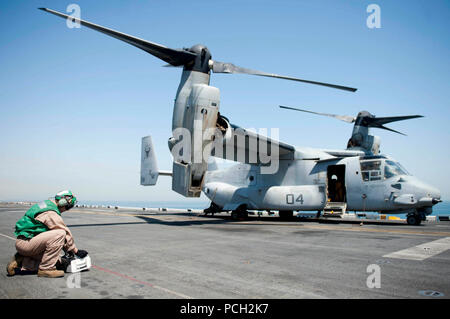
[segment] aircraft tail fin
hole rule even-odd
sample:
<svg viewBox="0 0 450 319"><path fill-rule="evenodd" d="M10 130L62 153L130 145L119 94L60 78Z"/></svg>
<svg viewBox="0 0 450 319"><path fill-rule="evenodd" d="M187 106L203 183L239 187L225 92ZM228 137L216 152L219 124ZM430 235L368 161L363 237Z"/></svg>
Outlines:
<svg viewBox="0 0 450 319"><path fill-rule="evenodd" d="M147 136L142 138L141 149L141 165L140 180L140 184L144 186L151 186L156 185L157 180L159 175L168 176L172 176L172 172L166 171L158 171L157 161L152 141L151 136Z"/></svg>

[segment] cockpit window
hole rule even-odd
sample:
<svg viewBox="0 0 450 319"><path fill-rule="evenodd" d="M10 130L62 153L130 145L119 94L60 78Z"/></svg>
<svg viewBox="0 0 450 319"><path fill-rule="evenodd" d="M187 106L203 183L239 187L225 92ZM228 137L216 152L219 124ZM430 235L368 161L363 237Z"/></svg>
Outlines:
<svg viewBox="0 0 450 319"><path fill-rule="evenodd" d="M401 164L392 160L384 159L385 158L381 159L373 160L363 159L360 162L361 170L361 174L363 181L375 181L383 179L388 179L395 176L402 175L410 175L401 165ZM382 171L382 164L383 164L384 168Z"/></svg>
<svg viewBox="0 0 450 319"><path fill-rule="evenodd" d="M369 161L361 162L361 170L363 171L367 171L380 170L381 165L381 161L377 160L378 161Z"/></svg>
<svg viewBox="0 0 450 319"><path fill-rule="evenodd" d="M390 160L386 160L385 163L384 175L385 179L386 179L399 175L409 175L408 173L400 164Z"/></svg>
<svg viewBox="0 0 450 319"><path fill-rule="evenodd" d="M362 179L365 181L370 181L381 180L381 160L366 160L360 162Z"/></svg>

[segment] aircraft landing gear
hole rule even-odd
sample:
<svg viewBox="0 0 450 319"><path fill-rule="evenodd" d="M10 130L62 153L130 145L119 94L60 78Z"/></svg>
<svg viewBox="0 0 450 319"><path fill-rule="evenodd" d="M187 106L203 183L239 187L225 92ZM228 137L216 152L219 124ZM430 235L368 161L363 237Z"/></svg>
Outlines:
<svg viewBox="0 0 450 319"><path fill-rule="evenodd" d="M282 220L289 220L293 219L293 211L279 211L279 218Z"/></svg>
<svg viewBox="0 0 450 319"><path fill-rule="evenodd" d="M248 217L248 212L246 211L232 211L231 216L232 219L235 220L240 220L247 219Z"/></svg>
<svg viewBox="0 0 450 319"><path fill-rule="evenodd" d="M407 217L407 224L410 225L420 225L421 221L420 220L416 214L412 214L408 216Z"/></svg>
<svg viewBox="0 0 450 319"><path fill-rule="evenodd" d="M417 225L417 226L421 224L422 220L425 220L425 215L418 212L414 212L407 215L407 221L408 225Z"/></svg>
<svg viewBox="0 0 450 319"><path fill-rule="evenodd" d="M232 211L231 216L232 219L235 220L241 220L248 219L248 211L247 211L245 206L241 206L236 209L237 210Z"/></svg>
<svg viewBox="0 0 450 319"><path fill-rule="evenodd" d="M203 210L204 215L207 216L209 214L211 214L213 217L215 213L219 213L221 211L220 207L216 205L216 204L212 202L210 206L210 207L207 208Z"/></svg>

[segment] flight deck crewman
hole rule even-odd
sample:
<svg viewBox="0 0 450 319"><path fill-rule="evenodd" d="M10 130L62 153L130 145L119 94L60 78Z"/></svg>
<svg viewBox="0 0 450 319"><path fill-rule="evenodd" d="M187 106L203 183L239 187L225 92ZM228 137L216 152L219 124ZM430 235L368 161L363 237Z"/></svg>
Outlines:
<svg viewBox="0 0 450 319"><path fill-rule="evenodd" d="M64 270L57 270L57 264L60 263L60 253L63 248L65 252L72 252L80 258L84 258L87 254L85 250L80 250L76 247L71 233L61 217L61 213L70 209L76 204L76 198L69 189L68 190L57 193L54 200L46 200L41 203L33 205L16 224L15 229L15 235L17 236L16 245L17 252L11 261L7 266L7 271L8 275L36 273L40 277L48 277L52 278L64 276Z"/></svg>

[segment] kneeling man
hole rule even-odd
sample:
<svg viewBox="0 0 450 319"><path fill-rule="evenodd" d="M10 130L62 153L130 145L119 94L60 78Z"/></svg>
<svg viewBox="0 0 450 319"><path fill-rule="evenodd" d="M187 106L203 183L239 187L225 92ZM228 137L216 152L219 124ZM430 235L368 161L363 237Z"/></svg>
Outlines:
<svg viewBox="0 0 450 319"><path fill-rule="evenodd" d="M83 250L78 250L75 244L71 233L61 217L61 213L74 207L76 200L71 191L67 190L57 193L54 200L46 200L41 203L33 205L17 223L15 227L15 235L17 236L16 245L17 252L11 261L7 266L7 272L9 276L19 274L36 273L40 277L48 277L52 278L64 276L64 270L57 270L57 265L60 261L60 253L62 249L66 252L72 252L80 258L84 258L88 253Z"/></svg>

